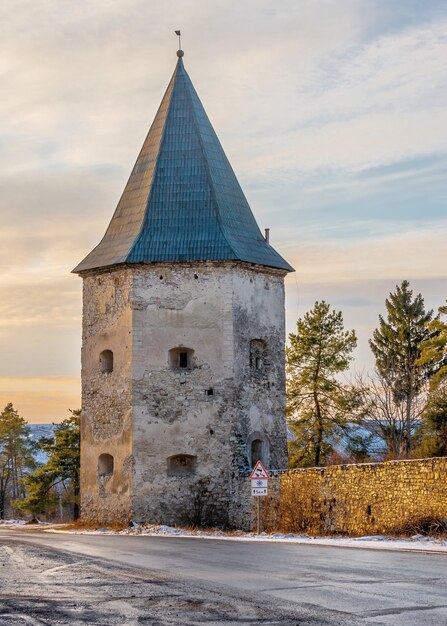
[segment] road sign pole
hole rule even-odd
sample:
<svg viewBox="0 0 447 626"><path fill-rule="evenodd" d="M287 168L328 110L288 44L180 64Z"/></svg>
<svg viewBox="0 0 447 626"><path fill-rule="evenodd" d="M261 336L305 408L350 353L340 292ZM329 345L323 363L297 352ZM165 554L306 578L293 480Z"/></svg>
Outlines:
<svg viewBox="0 0 447 626"><path fill-rule="evenodd" d="M264 466L261 460L258 460L250 476L251 484L251 495L257 498L257 534L261 534L261 504L260 497L267 496L268 490L268 480L270 479L270 475Z"/></svg>

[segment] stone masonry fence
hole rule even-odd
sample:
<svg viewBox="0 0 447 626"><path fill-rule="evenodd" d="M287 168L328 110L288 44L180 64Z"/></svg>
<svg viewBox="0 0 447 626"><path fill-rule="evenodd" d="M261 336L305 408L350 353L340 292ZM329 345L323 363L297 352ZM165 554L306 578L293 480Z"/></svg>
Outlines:
<svg viewBox="0 0 447 626"><path fill-rule="evenodd" d="M307 533L317 535L337 533L355 536L369 534L399 533L426 520L447 520L447 457L429 459L332 466L321 468L298 469L275 473L269 482L269 496L262 498L262 513L263 529L272 532ZM244 490L250 503L248 478L244 478Z"/></svg>

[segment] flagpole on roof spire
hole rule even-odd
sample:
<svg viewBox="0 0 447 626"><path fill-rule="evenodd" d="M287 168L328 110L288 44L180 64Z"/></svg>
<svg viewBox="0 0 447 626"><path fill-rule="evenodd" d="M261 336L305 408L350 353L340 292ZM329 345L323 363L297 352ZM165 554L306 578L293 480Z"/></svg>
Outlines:
<svg viewBox="0 0 447 626"><path fill-rule="evenodd" d="M177 36L178 36L179 40L179 50L181 50L181 32L180 30L176 30L174 31Z"/></svg>

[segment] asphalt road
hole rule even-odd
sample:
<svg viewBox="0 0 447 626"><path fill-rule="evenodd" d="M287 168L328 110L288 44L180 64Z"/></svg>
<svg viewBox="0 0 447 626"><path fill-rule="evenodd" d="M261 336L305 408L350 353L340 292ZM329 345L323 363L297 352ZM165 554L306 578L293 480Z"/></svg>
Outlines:
<svg viewBox="0 0 447 626"><path fill-rule="evenodd" d="M26 552L38 548L42 553L65 554L72 559L81 555L84 566L86 562L99 563L108 573L117 573L126 568L132 568L133 576L145 575L168 576L170 588L183 589L183 593L197 596L198 589L208 609L225 598L228 605L246 607L235 620L230 614L224 619L198 616L169 621L143 622L156 624L199 623L254 624L258 623L277 624L380 624L398 626L447 626L447 556L442 555L325 547L291 544L238 542L207 539L125 536L95 536L0 530L0 544L11 550L16 545ZM249 607L262 607L258 616L249 614Z"/></svg>

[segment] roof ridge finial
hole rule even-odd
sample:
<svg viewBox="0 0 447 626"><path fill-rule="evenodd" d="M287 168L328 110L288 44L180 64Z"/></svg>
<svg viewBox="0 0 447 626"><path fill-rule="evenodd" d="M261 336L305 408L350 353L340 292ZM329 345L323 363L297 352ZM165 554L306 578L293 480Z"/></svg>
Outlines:
<svg viewBox="0 0 447 626"><path fill-rule="evenodd" d="M178 36L179 40L179 48L177 52L177 57L181 58L184 54L183 50L181 48L181 32L180 30L176 30L174 31L177 36Z"/></svg>

